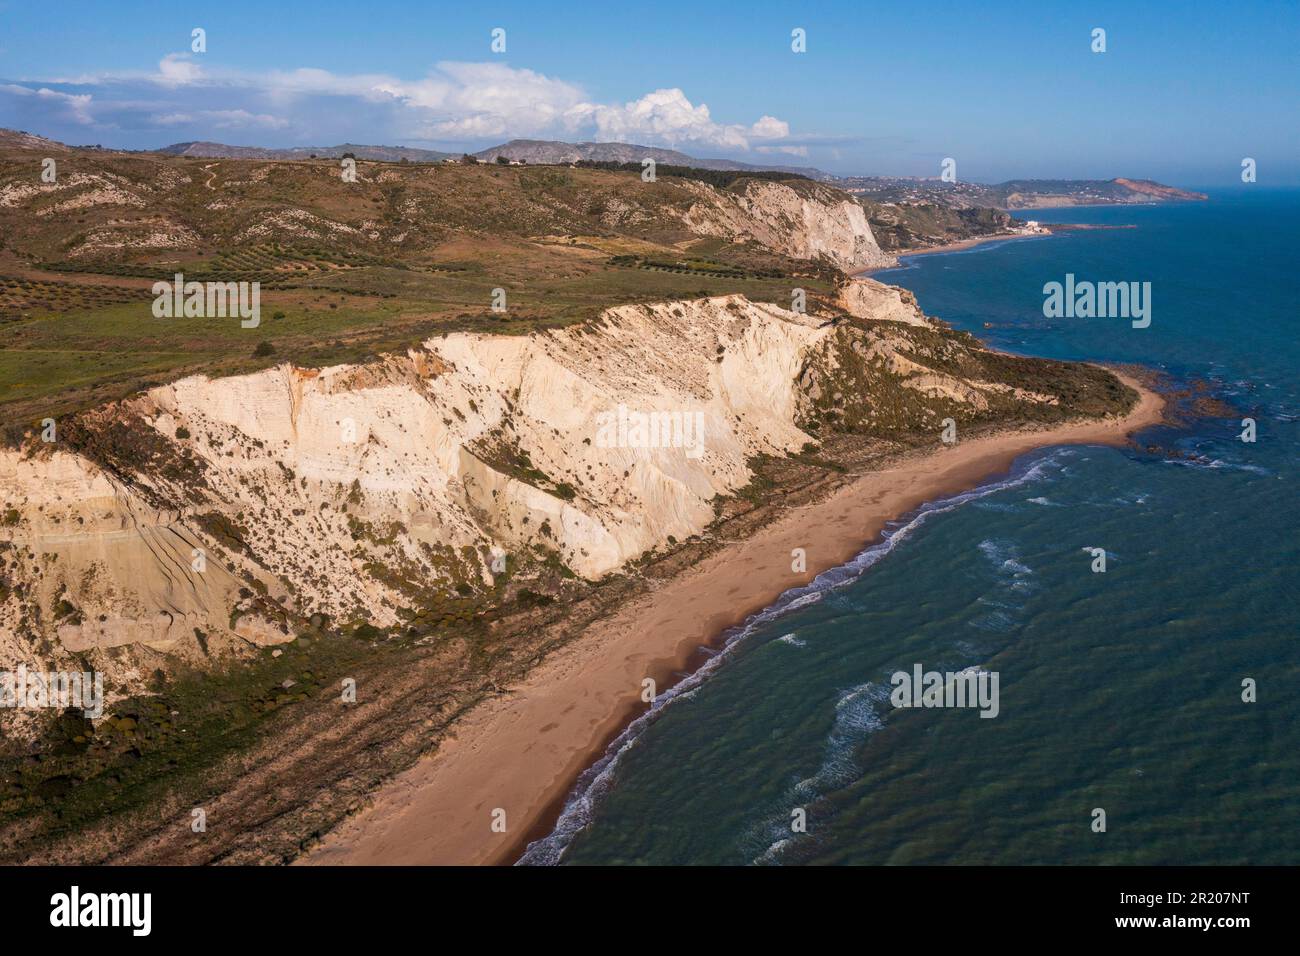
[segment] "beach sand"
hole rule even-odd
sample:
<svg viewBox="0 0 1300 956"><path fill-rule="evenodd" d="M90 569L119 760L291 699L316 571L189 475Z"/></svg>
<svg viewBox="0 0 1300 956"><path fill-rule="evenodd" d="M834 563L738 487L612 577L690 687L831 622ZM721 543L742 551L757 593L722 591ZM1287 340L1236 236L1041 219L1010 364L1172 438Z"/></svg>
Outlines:
<svg viewBox="0 0 1300 956"><path fill-rule="evenodd" d="M961 251L986 244L1048 237L1052 232L1045 233L1007 233L978 237L900 251L895 254L901 264L904 260L923 256L938 255ZM898 268L898 266L887 266L865 270L855 273L856 276L868 276Z"/></svg>
<svg viewBox="0 0 1300 956"><path fill-rule="evenodd" d="M728 629L774 601L782 592L848 560L878 538L887 523L929 502L976 486L1008 470L1016 457L1038 448L1071 444L1123 444L1130 433L1161 421L1164 399L1123 373L1121 377L1142 395L1129 416L1040 430L1005 432L912 456L884 470L867 472L813 505L788 511L747 539L730 543L648 594L637 597L545 659L523 681L472 710L439 749L376 791L369 806L344 822L298 862L310 864L502 864L517 860L528 842L548 833L575 781L629 721L648 708L640 699L643 678L654 678L661 692ZM806 573L791 572L791 550L806 549ZM505 833L493 832L493 813L505 810Z"/></svg>

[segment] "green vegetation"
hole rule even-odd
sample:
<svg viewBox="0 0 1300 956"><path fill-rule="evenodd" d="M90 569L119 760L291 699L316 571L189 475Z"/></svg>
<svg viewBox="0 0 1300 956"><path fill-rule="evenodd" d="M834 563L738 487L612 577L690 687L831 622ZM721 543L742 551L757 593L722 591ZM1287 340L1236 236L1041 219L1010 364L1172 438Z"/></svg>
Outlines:
<svg viewBox="0 0 1300 956"><path fill-rule="evenodd" d="M1090 365L1023 357L985 350L974 336L949 329L891 324L884 330L888 344L903 358L951 378L953 386L962 389L964 382L995 383L999 388L978 390L978 401L935 390L912 387L904 376L892 370L886 359L863 347L863 332L884 324L855 319L838 327L832 347L835 362L817 361L804 370L803 378L814 397L810 414L801 425L814 434L842 433L901 439L935 428L942 419L950 417L962 424L1022 425L1031 423L1054 424L1078 417L1098 417L1130 409L1137 395L1105 369Z"/></svg>
<svg viewBox="0 0 1300 956"><path fill-rule="evenodd" d="M743 179L756 179L770 181L789 181L794 180L811 181L806 175L778 170L717 170L669 164L656 164L654 168L656 176L670 176L704 182L719 188L726 188ZM575 165L580 168L635 173L639 176L644 168L641 162L620 163L609 161L580 160Z"/></svg>
<svg viewBox="0 0 1300 956"><path fill-rule="evenodd" d="M835 272L817 264L789 260L757 246L698 237L683 226L681 216L696 199L670 166L658 183L604 169L487 164L412 165L360 163L358 183L342 186L331 164L222 160L208 172L177 158L78 151L65 162L72 172L147 188L149 207L89 206L69 215L34 215L22 206L0 207L0 328L0 433L9 443L48 416L58 418L188 374L238 375L285 360L306 366L363 361L456 329L516 334L592 320L608 306L738 293L757 301L788 303L792 281L814 293L832 290ZM156 318L152 283L173 280L177 272L196 282L258 282L261 290L259 327L244 329L237 318ZM180 249L147 246L161 220L182 224L193 238ZM17 180L30 157L0 155L0 187ZM717 184L737 182L737 174L695 170L690 177ZM493 289L507 290L507 312L491 311ZM169 176L179 184L169 192L156 187ZM757 178L798 180L786 173Z"/></svg>
<svg viewBox="0 0 1300 956"><path fill-rule="evenodd" d="M154 693L118 701L96 728L74 709L51 721L34 751L0 740L0 819L40 813L46 835L70 832L107 814L145 805L178 788L203 788L203 775L223 756L247 746L283 711L324 694L340 695L341 680L376 655L400 656L412 653L406 645L376 644L364 635L312 629L295 641L213 670L185 669L168 678L155 674Z"/></svg>
<svg viewBox="0 0 1300 956"><path fill-rule="evenodd" d="M953 208L936 204L914 204L883 206L864 200L873 233L884 251L896 252L922 245L933 245L955 242L976 237L993 235L1011 230L1018 222L1007 213L991 208Z"/></svg>

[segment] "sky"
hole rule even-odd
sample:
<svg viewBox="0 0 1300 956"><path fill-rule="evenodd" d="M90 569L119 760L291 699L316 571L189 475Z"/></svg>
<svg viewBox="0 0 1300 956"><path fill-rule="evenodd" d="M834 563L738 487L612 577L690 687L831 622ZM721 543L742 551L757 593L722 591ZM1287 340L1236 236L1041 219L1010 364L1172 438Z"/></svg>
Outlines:
<svg viewBox="0 0 1300 956"><path fill-rule="evenodd" d="M937 176L946 157L954 160L958 179L991 183L1013 178L1148 178L1183 186L1239 183L1242 159L1254 158L1259 184L1300 185L1300 2L1000 2L640 3L388 2L377 0L65 3L0 0L0 124L74 144L146 149L192 139L280 147L358 143L473 151L514 138L625 142L677 148L691 155L820 168L837 174ZM205 50L195 52L194 29L204 30ZM794 30L803 30L805 50L794 52Z"/></svg>

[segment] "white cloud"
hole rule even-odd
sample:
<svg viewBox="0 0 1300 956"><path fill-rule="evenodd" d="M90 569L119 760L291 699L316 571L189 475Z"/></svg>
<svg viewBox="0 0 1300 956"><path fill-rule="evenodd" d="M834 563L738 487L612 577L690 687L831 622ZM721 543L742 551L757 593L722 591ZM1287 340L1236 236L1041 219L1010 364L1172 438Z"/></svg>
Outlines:
<svg viewBox="0 0 1300 956"><path fill-rule="evenodd" d="M176 126L198 124L209 126L216 129L283 129L289 126L288 121L268 114L254 114L242 109L232 110L203 110L191 113L183 112L155 115L152 119L159 126Z"/></svg>
<svg viewBox="0 0 1300 956"><path fill-rule="evenodd" d="M706 103L692 103L681 88L658 89L624 104L595 103L579 85L498 62L440 62L423 78L408 80L385 74L337 74L324 69L306 68L252 73L199 66L189 54L175 53L163 57L156 72L105 74L82 78L66 85L94 89L102 124L137 129L191 127L197 136L205 129L298 130L310 137L466 142L517 137L581 138L673 146L690 145L737 151L777 144L791 135L788 123L766 114L751 124L717 122ZM82 123L93 123L89 94L46 93L66 97Z"/></svg>
<svg viewBox="0 0 1300 956"><path fill-rule="evenodd" d="M204 118L210 120L216 128L225 129L240 128L283 129L289 125L288 121L268 114L254 114L242 109L233 110L217 110L205 111L200 115Z"/></svg>
<svg viewBox="0 0 1300 956"><path fill-rule="evenodd" d="M172 53L163 57L158 64L158 82L168 86L179 86L197 83L203 78L203 70L185 54Z"/></svg>
<svg viewBox="0 0 1300 956"><path fill-rule="evenodd" d="M743 150L748 149L751 140L778 138L789 135L789 125L766 114L751 126L715 123L706 104L693 105L680 88L657 90L629 103L614 106L585 103L574 106L565 115L566 123L572 128L594 124L597 138L625 142L660 142L671 146L688 143Z"/></svg>
<svg viewBox="0 0 1300 956"><path fill-rule="evenodd" d="M94 121L90 111L93 99L92 94L71 94L53 90L43 87L35 89L14 84L0 85L0 92L41 105L43 109L51 111L51 117L56 114L79 125L91 125Z"/></svg>
<svg viewBox="0 0 1300 956"><path fill-rule="evenodd" d="M780 146L759 146L755 147L756 151L763 154L782 154L806 157L810 154L807 146L799 145L782 145Z"/></svg>
<svg viewBox="0 0 1300 956"><path fill-rule="evenodd" d="M425 79L413 82L394 81L383 86L382 90L422 116L425 130L432 137L472 138L490 136L530 136L556 129L563 116L583 99L582 91L574 85L525 69L514 69L502 63L439 63L437 70Z"/></svg>
<svg viewBox="0 0 1300 956"><path fill-rule="evenodd" d="M751 128L751 133L755 138L766 139L782 139L788 137L790 133L789 125L785 122L764 114Z"/></svg>

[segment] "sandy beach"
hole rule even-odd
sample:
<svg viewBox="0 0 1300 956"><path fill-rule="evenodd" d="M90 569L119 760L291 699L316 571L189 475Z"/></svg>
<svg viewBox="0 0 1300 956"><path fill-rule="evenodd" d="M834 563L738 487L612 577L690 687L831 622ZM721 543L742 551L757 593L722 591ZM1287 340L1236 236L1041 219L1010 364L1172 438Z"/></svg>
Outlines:
<svg viewBox="0 0 1300 956"><path fill-rule="evenodd" d="M897 253L900 264L905 260L917 257L957 252L991 243L1040 238L1045 238L1052 233L1007 233L987 236L983 236L925 247L921 247ZM868 269L854 274L860 276L870 276L876 273L898 268L897 266Z"/></svg>
<svg viewBox="0 0 1300 956"><path fill-rule="evenodd" d="M1007 471L1016 457L1038 448L1072 444L1123 444L1131 433L1161 421L1164 399L1125 374L1120 376L1142 396L1134 411L1124 417L1038 430L1006 432L911 456L883 470L866 472L817 503L787 511L751 537L731 543L653 591L635 599L558 650L504 694L486 702L465 716L454 736L433 753L377 791L368 807L346 820L299 862L310 864L498 864L514 862L528 842L549 830L576 778L634 716L647 708L640 698L643 678L654 678L660 691L680 677L702 646L715 643L724 630L771 603L780 593L848 560L879 537L886 523L930 501L966 490ZM800 574L791 572L791 550L805 548L808 568ZM495 811L504 811L505 832L493 830Z"/></svg>
<svg viewBox="0 0 1300 956"><path fill-rule="evenodd" d="M904 260L919 257L957 252L987 244L1028 239L1040 239L1064 232L1095 230L1129 229L1135 227L1124 224L1061 223L1048 223L1043 224L1047 231L1036 233L1007 233L977 237L908 250L897 254L900 263ZM861 276L868 276L898 267L890 266L865 270L855 274ZM1101 206L1110 204L1086 204L1080 203L1069 207Z"/></svg>

